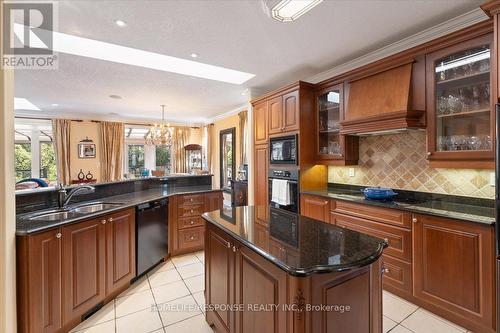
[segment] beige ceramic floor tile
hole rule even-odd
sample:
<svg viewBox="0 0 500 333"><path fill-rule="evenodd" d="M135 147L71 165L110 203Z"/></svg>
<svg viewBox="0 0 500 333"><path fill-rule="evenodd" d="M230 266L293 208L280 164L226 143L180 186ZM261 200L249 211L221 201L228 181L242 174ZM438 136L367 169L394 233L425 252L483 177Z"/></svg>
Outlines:
<svg viewBox="0 0 500 333"><path fill-rule="evenodd" d="M385 316L383 316L383 332L386 333L388 332L398 324L389 318Z"/></svg>
<svg viewBox="0 0 500 333"><path fill-rule="evenodd" d="M73 332L80 331L86 328L100 324L115 319L115 314L114 301L111 301L85 321L81 323L75 328L74 327Z"/></svg>
<svg viewBox="0 0 500 333"><path fill-rule="evenodd" d="M144 309L149 308L153 305L155 305L155 301L152 294L151 290L148 290L137 293L128 296L115 299L116 316L117 318Z"/></svg>
<svg viewBox="0 0 500 333"><path fill-rule="evenodd" d="M195 300L190 294L188 296L181 298L175 300L167 303L158 304L158 309L164 326L168 326L191 317L201 314L198 305Z"/></svg>
<svg viewBox="0 0 500 333"><path fill-rule="evenodd" d="M156 272L150 275L148 274L149 281L152 288L163 285L165 284L174 282L179 281L182 279L177 270L174 269L170 270Z"/></svg>
<svg viewBox="0 0 500 333"><path fill-rule="evenodd" d="M383 314L397 323L399 323L419 308L415 305L387 292L383 292Z"/></svg>
<svg viewBox="0 0 500 333"><path fill-rule="evenodd" d="M115 321L111 320L85 329L78 331L78 333L111 333L115 332ZM70 332L76 332L74 330Z"/></svg>
<svg viewBox="0 0 500 333"><path fill-rule="evenodd" d="M400 324L407 328L416 333L465 333L467 330L457 325L435 315L423 309L419 309Z"/></svg>
<svg viewBox="0 0 500 333"><path fill-rule="evenodd" d="M200 275L198 276L197 276L185 279L184 281L192 294L202 291L204 291L205 286L204 275Z"/></svg>
<svg viewBox="0 0 500 333"><path fill-rule="evenodd" d="M152 290L154 295L155 300L157 304L164 303L186 296L190 294L189 290L186 287L183 281L178 281L173 283L172 283L153 288Z"/></svg>
<svg viewBox="0 0 500 333"><path fill-rule="evenodd" d="M205 296L203 291L195 293L194 292L193 296L195 300L199 306L201 311L204 312L205 312L204 308L205 304Z"/></svg>
<svg viewBox="0 0 500 333"><path fill-rule="evenodd" d="M188 255L177 256L172 258L172 261L176 268L191 264L200 262L196 255L192 254L186 254Z"/></svg>
<svg viewBox="0 0 500 333"><path fill-rule="evenodd" d="M415 333L411 331L404 327L400 325L397 326L389 332L392 333Z"/></svg>
<svg viewBox="0 0 500 333"><path fill-rule="evenodd" d="M204 265L201 263L196 263L177 268L178 273L179 273L182 278L183 279L187 279L187 278L195 276L204 274Z"/></svg>
<svg viewBox="0 0 500 333"><path fill-rule="evenodd" d="M185 320L170 326L165 327L165 332L168 333L214 333L210 326L206 323L204 315L200 315Z"/></svg>
<svg viewBox="0 0 500 333"><path fill-rule="evenodd" d="M116 320L116 333L146 333L161 329L162 329L162 323L159 315L157 311L151 307L147 309L143 310L121 317Z"/></svg>
<svg viewBox="0 0 500 333"><path fill-rule="evenodd" d="M204 262L205 257L204 252L205 251L200 251L196 253L195 254L201 262Z"/></svg>
<svg viewBox="0 0 500 333"><path fill-rule="evenodd" d="M131 285L128 289L121 293L118 297L122 297L145 291L150 289L150 285L147 276L144 276L144 277L138 280Z"/></svg>

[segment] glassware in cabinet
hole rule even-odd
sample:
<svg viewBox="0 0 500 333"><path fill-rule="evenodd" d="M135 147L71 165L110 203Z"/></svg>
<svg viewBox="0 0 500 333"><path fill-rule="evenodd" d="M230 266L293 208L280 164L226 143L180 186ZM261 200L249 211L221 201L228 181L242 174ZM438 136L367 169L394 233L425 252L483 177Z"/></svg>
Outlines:
<svg viewBox="0 0 500 333"><path fill-rule="evenodd" d="M340 121L342 120L343 104L343 92L342 85L337 85L330 88L325 89L318 93L317 98L317 115L318 119L317 128L317 143L318 155L328 158L342 158L343 152L342 142L340 132Z"/></svg>

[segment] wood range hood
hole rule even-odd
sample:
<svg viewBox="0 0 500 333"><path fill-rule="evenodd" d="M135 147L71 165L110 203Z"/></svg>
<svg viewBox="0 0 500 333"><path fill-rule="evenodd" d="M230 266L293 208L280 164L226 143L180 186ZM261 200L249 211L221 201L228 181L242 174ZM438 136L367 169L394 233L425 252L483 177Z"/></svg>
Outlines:
<svg viewBox="0 0 500 333"><path fill-rule="evenodd" d="M387 134L404 130L425 128L425 103L423 102L425 94L425 78L415 69L421 67L422 63L412 59L404 63L377 73L352 80L348 84L348 102L344 120L340 122L341 128L340 133L348 135L368 135Z"/></svg>

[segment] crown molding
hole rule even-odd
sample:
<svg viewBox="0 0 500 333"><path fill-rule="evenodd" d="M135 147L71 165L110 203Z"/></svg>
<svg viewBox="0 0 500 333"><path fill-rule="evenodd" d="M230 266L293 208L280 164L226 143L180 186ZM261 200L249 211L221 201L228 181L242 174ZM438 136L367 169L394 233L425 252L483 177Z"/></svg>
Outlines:
<svg viewBox="0 0 500 333"><path fill-rule="evenodd" d="M340 65L334 67L310 77L304 81L312 83L317 83L360 67L400 52L433 40L451 33L484 21L490 19L480 7L471 11L441 23L432 27L371 52Z"/></svg>
<svg viewBox="0 0 500 333"><path fill-rule="evenodd" d="M246 103L236 108L226 112L218 115L214 117L209 119L205 124L208 124L213 123L217 121L237 114L242 111L247 110L250 108L249 103Z"/></svg>

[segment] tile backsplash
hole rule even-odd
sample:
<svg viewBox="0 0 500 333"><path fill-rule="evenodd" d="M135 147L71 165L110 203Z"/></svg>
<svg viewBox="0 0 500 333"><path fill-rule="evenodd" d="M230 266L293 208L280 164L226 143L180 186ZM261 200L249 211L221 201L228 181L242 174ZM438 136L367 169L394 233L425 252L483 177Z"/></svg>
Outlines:
<svg viewBox="0 0 500 333"><path fill-rule="evenodd" d="M356 185L389 187L397 189L485 198L494 199L495 187L490 185L490 177L493 171L491 170L455 169L436 169L430 168L426 159L426 135L424 131L408 131L399 134L365 137L360 138L359 165L342 167L332 166L328 167L328 177L329 183L338 183ZM354 168L354 177L349 176L349 168Z"/></svg>

